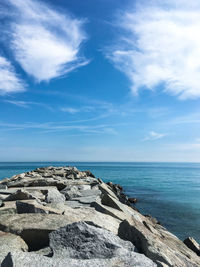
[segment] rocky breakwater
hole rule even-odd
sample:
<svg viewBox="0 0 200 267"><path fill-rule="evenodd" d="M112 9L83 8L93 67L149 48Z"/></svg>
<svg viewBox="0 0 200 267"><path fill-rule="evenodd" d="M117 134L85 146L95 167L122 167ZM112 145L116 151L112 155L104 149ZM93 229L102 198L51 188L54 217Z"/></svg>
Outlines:
<svg viewBox="0 0 200 267"><path fill-rule="evenodd" d="M175 236L169 232L154 219L149 216L144 216L131 206L130 202L120 186L110 183L106 184L100 179L96 179L90 171L80 171L73 167L47 167L20 174L0 181L0 258L1 266L11 266L20 267L31 266L44 267L48 266L89 267L149 267L160 266L195 267L200 266L200 258L192 249L190 241L190 248Z"/></svg>

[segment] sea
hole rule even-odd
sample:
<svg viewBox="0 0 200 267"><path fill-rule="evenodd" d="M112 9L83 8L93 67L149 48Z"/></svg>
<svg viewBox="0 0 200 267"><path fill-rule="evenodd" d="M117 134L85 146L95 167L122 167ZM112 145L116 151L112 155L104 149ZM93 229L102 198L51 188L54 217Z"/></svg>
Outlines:
<svg viewBox="0 0 200 267"><path fill-rule="evenodd" d="M126 194L130 197L134 197L138 199L138 203L134 206L143 214L148 214L158 219L162 225L182 240L189 236L193 237L200 243L200 163L171 163L125 162L51 162L13 162L5 163L0 163L0 179L24 172L32 170L39 167L50 166L75 166L81 170L89 170L97 177L102 179L106 182L110 181L122 185Z"/></svg>

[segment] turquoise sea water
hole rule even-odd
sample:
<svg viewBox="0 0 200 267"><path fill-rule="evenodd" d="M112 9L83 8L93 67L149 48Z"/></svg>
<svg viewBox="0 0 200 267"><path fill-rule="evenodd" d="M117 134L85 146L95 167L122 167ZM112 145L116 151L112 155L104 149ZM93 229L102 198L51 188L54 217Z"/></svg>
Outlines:
<svg viewBox="0 0 200 267"><path fill-rule="evenodd" d="M29 163L0 163L0 179L37 168L38 167L53 165L56 166L75 166L81 170L89 170L93 172L96 177L100 177L105 181L112 181L121 184L124 188L125 192L131 197L135 197L140 200L136 206L143 214L150 214L158 219L165 227L176 235L182 240L188 236L192 236L200 242L200 163L101 163L87 162L81 163L51 162Z"/></svg>

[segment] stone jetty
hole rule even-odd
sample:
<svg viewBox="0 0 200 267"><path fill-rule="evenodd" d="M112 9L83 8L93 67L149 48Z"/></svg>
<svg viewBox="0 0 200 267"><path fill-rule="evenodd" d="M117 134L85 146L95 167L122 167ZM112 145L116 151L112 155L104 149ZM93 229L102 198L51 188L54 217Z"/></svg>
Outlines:
<svg viewBox="0 0 200 267"><path fill-rule="evenodd" d="M200 266L199 247L198 243L190 238L184 242L168 231L154 218L142 215L133 205L137 200L133 198L129 199L124 193L122 187L111 182L106 184L100 179L95 178L91 171L80 171L74 167L45 167L0 180L0 258L1 266L8 267L50 267L124 267L196 267Z"/></svg>

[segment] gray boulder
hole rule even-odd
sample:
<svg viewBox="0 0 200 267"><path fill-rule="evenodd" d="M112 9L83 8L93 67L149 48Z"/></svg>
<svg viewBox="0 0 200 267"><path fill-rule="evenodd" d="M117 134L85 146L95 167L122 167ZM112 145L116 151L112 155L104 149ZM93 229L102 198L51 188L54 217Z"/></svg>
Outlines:
<svg viewBox="0 0 200 267"><path fill-rule="evenodd" d="M46 202L49 203L64 203L65 201L65 196L58 191L57 189L53 188L52 189L48 189L45 199Z"/></svg>
<svg viewBox="0 0 200 267"><path fill-rule="evenodd" d="M18 236L10 233L7 233L0 231L0 264L2 261L9 252L14 251L27 251L28 249L28 247L27 244L24 242L25 241Z"/></svg>
<svg viewBox="0 0 200 267"><path fill-rule="evenodd" d="M176 267L198 267L200 262L198 256L193 252L189 250L184 243L175 236L169 232L163 227L157 224L154 225L150 220L144 218L143 222L139 222L133 218L132 219L126 220L121 223L119 228L118 235L122 238L130 241L136 246L140 253L142 253L155 262L156 262L159 267L165 266Z"/></svg>
<svg viewBox="0 0 200 267"><path fill-rule="evenodd" d="M128 241L123 240L109 231L98 226L90 222L75 222L77 223L70 224L57 230L52 232L49 234L50 244L54 256L58 257L67 258L82 259L111 258L118 255L120 250L136 251L135 247Z"/></svg>
<svg viewBox="0 0 200 267"><path fill-rule="evenodd" d="M42 256L35 253L19 252L12 252L7 255L2 263L1 267L59 267L114 267L156 267L156 264L154 263L143 255L136 253L132 252L126 253L110 259L94 259L88 260L72 259L54 258L56 257L51 258Z"/></svg>

